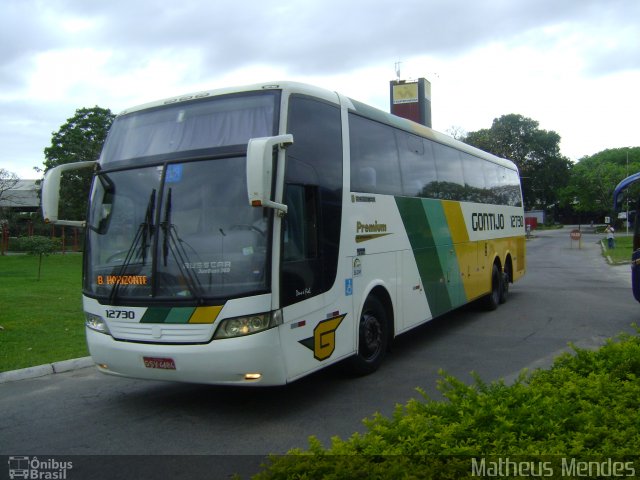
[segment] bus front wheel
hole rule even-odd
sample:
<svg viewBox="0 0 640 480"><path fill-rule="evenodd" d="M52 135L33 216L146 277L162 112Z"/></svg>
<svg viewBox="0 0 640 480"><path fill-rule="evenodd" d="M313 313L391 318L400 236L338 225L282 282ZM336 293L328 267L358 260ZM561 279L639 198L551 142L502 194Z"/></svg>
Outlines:
<svg viewBox="0 0 640 480"><path fill-rule="evenodd" d="M377 370L381 364L385 356L388 344L388 324L386 311L382 303L377 298L372 296L366 299L359 322L359 334L358 350L357 354L349 359L349 370L356 375L365 375L373 372Z"/></svg>

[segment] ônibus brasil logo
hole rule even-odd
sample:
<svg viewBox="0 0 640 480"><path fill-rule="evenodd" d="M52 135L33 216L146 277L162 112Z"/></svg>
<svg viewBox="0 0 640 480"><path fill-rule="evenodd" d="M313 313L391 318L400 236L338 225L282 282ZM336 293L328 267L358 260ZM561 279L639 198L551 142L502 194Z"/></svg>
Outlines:
<svg viewBox="0 0 640 480"><path fill-rule="evenodd" d="M67 480L67 471L73 468L72 461L60 461L52 458L42 459L38 459L38 457L20 456L10 456L8 460L9 478L13 480L17 478L26 479L51 480Z"/></svg>

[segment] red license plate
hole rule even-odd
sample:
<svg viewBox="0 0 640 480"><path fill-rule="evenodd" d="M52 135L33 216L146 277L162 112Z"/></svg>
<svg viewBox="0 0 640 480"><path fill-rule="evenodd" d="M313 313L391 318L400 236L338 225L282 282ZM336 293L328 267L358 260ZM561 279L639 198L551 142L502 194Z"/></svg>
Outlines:
<svg viewBox="0 0 640 480"><path fill-rule="evenodd" d="M171 370L175 370L176 368L174 360L171 358L149 357L143 357L143 361L146 368L150 368Z"/></svg>

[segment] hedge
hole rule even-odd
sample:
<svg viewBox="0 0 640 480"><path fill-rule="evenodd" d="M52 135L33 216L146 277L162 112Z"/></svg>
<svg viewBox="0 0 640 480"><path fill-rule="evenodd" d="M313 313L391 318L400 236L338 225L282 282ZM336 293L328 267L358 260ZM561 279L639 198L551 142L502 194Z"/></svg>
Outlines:
<svg viewBox="0 0 640 480"><path fill-rule="evenodd" d="M558 358L550 369L524 373L510 386L499 380L488 385L476 376L474 384L468 385L442 372L437 386L446 399L437 401L431 399L421 390L421 400L414 399L397 407L391 419L378 414L365 420L366 432L344 440L334 437L329 448L324 448L316 437L310 437L308 450L293 449L286 456L272 456L255 479L350 479L475 478L479 476L497 476L501 478L548 477L576 478L640 474L640 461L635 462L640 451L640 341L638 335L622 334L595 351L574 348Z"/></svg>

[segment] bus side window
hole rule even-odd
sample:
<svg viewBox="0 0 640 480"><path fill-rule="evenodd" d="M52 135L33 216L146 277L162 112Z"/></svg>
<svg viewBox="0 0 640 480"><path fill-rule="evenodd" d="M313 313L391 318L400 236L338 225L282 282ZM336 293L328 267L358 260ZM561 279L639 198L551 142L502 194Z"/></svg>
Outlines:
<svg viewBox="0 0 640 480"><path fill-rule="evenodd" d="M283 244L283 258L284 262L318 258L318 242L317 187L306 185L286 184L285 201L288 206L288 211L285 221Z"/></svg>
<svg viewBox="0 0 640 480"><path fill-rule="evenodd" d="M358 184L362 186L363 190L368 191L375 191L377 183L377 171L372 167L366 167L360 167L360 171L359 180Z"/></svg>
<svg viewBox="0 0 640 480"><path fill-rule="evenodd" d="M450 147L434 142L433 145L438 181L438 193L437 198L443 199L460 201L464 199L464 180L460 153L456 150Z"/></svg>
<svg viewBox="0 0 640 480"><path fill-rule="evenodd" d="M425 139L404 132L396 131L398 145L403 188L403 194L407 196L418 197L428 197L433 196L432 188L437 180L434 157L431 143Z"/></svg>
<svg viewBox="0 0 640 480"><path fill-rule="evenodd" d="M521 190L520 179L517 172L509 169L504 168L504 182L506 186L507 192L507 204L520 207L522 206L522 197Z"/></svg>
<svg viewBox="0 0 640 480"><path fill-rule="evenodd" d="M484 177L482 166L485 162L479 158L461 151L461 156L463 168L463 172L465 187L464 196L463 200L479 203L490 203L488 197L485 178Z"/></svg>
<svg viewBox="0 0 640 480"><path fill-rule="evenodd" d="M483 162L482 169L488 194L487 197L487 203L495 204L499 204L501 200L501 189L502 183L500 179L500 166L490 162Z"/></svg>
<svg viewBox="0 0 640 480"><path fill-rule="evenodd" d="M351 190L359 192L398 195L402 194L400 175L400 169L394 129L387 125L352 114L350 114L349 119L351 142L350 146L351 162ZM373 170L375 176L370 175ZM371 181L375 179L375 185Z"/></svg>

